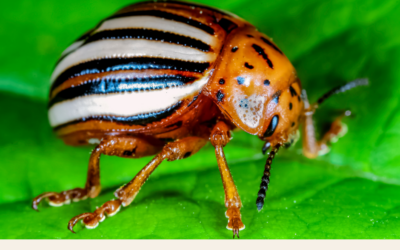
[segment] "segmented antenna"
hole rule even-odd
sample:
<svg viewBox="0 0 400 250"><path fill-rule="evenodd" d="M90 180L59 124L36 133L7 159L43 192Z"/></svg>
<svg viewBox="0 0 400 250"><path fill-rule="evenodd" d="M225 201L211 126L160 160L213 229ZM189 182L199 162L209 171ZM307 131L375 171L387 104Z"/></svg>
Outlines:
<svg viewBox="0 0 400 250"><path fill-rule="evenodd" d="M257 197L256 203L258 211L262 211L260 210L262 209L264 204L264 200L266 196L266 191L267 191L270 180L270 172L272 160L273 160L275 156L281 145L277 144L270 152L266 162L264 173L261 180L262 180L258 194L258 199Z"/></svg>
<svg viewBox="0 0 400 250"><path fill-rule="evenodd" d="M362 78L360 79L356 79L342 86L336 87L333 89L324 94L323 96L318 99L317 103L318 105L325 101L326 99L335 94L345 92L353 88L360 86L365 86L369 84L368 79L366 78Z"/></svg>

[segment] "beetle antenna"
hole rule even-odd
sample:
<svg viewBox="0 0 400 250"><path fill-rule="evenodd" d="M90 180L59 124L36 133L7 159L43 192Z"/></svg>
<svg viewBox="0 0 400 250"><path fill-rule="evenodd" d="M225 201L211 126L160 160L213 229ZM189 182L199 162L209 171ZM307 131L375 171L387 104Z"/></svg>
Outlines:
<svg viewBox="0 0 400 250"><path fill-rule="evenodd" d="M273 147L269 154L269 156L267 159L264 171L264 173L261 180L262 180L258 194L258 199L257 197L256 203L258 211L262 211L260 210L262 209L264 204L264 200L266 196L266 191L267 191L270 180L270 172L272 160L273 160L275 156L281 145L277 143L277 145Z"/></svg>
<svg viewBox="0 0 400 250"><path fill-rule="evenodd" d="M368 78L359 78L361 79L356 79L344 85L336 87L326 93L321 97L317 100L316 104L319 105L331 96L336 94L345 92L353 88L360 86L365 86L369 84Z"/></svg>

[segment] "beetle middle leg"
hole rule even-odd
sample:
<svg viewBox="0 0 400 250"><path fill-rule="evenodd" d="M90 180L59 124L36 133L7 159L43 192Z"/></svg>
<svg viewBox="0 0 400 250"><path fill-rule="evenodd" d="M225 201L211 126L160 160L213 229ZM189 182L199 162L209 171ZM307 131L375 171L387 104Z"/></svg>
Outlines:
<svg viewBox="0 0 400 250"><path fill-rule="evenodd" d="M225 206L228 208L226 214L228 221L227 229L233 230L233 239L236 234L239 239L239 230L245 229L245 227L241 219L240 209L242 205L238 192L227 164L225 156L223 151L223 147L229 142L230 138L229 132L230 134L229 128L224 122L220 121L216 125L213 130L211 136L211 142L214 147L218 165L220 172L224 188L225 194Z"/></svg>
<svg viewBox="0 0 400 250"><path fill-rule="evenodd" d="M73 226L81 219L88 229L97 227L98 223L105 219L105 214L111 216L115 214L120 210L121 206L128 206L134 199L142 186L151 174L160 164L164 160L172 161L185 158L195 153L203 147L208 140L200 137L187 137L165 145L160 152L127 184L120 188L114 193L117 199L108 201L91 213L84 213L74 217L69 222L68 229L73 232ZM124 156L122 152L118 151L120 156ZM118 155L117 153L112 155Z"/></svg>
<svg viewBox="0 0 400 250"><path fill-rule="evenodd" d="M157 153L162 148L161 144L157 145L157 143L149 143L147 140L139 138L123 137L117 137L112 139L103 139L100 143L92 152L90 157L88 169L87 180L84 188L77 188L65 191L59 193L55 192L47 192L40 195L33 199L32 207L36 210L38 209L38 205L43 199L48 198L50 206L61 206L64 204L68 204L72 201L79 201L88 198L93 198L97 197L101 190L100 181L100 172L99 161L101 154L112 155L116 155L124 157L130 157L137 158Z"/></svg>

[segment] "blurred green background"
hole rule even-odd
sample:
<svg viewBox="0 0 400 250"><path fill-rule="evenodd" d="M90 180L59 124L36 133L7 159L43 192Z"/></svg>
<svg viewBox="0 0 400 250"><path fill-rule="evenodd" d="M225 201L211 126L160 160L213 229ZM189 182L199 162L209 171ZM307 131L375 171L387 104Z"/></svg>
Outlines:
<svg viewBox="0 0 400 250"><path fill-rule="evenodd" d="M281 150L273 163L270 187L263 211L257 212L255 202L266 158L261 153L262 142L256 137L240 132L234 134L234 138L225 149L230 168L243 203L242 216L246 229L240 233L242 239L297 239L400 238L400 155L399 151L400 129L400 6L399 1L361 0L247 1L243 0L221 1L204 0L199 2L235 13L252 23L273 39L294 64L311 101L315 101L319 96L331 88L356 78L369 77L370 85L332 98L321 106L316 115L316 121L321 133L328 123L343 110L351 109L355 117L345 119L350 132L333 145L330 153L313 161L301 156L301 143L287 150ZM174 238L227 239L232 237L232 232L225 229L227 222L223 200L223 189L212 146L208 145L196 155L185 160L164 163L154 172L132 204L117 215L106 220L95 230L88 230L76 225L77 235L66 230L69 219L78 214L91 211L113 197L114 190L131 179L151 158L133 160L104 156L101 160L101 179L104 192L97 198L57 208L41 205L39 214L30 208L31 199L42 192L64 190L84 186L90 147L77 148L66 146L53 135L47 119L46 104L51 72L61 52L77 37L120 8L135 1L129 0L89 0L81 1L19 0L0 3L0 45L0 105L2 113L0 127L0 238L48 238L52 239L113 238Z"/></svg>

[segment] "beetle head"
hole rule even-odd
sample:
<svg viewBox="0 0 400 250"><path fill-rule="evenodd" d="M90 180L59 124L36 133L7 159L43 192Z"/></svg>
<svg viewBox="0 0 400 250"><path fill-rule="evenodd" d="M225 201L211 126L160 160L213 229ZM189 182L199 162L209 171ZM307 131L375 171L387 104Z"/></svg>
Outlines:
<svg viewBox="0 0 400 250"><path fill-rule="evenodd" d="M301 87L294 68L286 56L271 41L268 37L249 26L232 33L228 37L210 82L206 88L205 93L212 98L222 111L235 125L248 133L256 135L261 139L270 142L272 146L290 142L296 134L303 105L300 95Z"/></svg>

